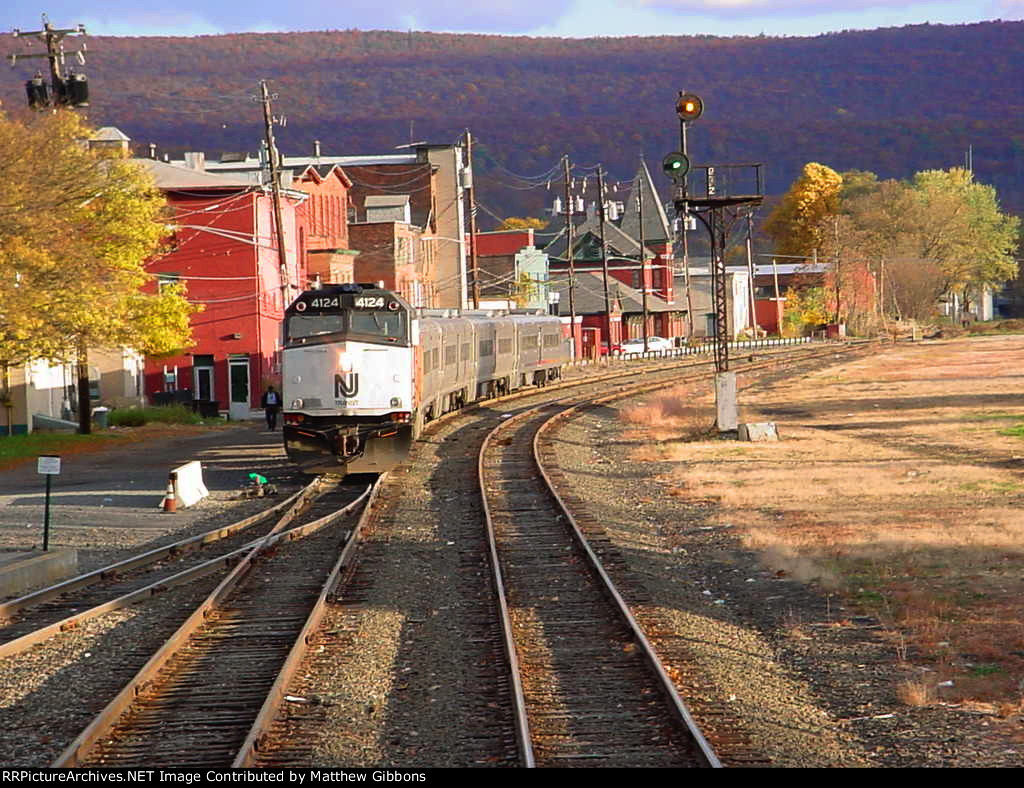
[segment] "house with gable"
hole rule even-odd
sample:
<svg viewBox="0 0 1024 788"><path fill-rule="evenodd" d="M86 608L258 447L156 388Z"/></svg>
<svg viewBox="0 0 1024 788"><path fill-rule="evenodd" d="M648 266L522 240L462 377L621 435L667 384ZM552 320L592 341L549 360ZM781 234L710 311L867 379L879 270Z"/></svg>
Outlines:
<svg viewBox="0 0 1024 788"><path fill-rule="evenodd" d="M602 297L597 312L591 311L593 303L585 291L581 304L586 311L575 310L585 328L600 328L602 342L607 342L609 334L612 346L626 339L644 336L644 303L646 299L647 330L648 336L677 337L685 336L686 306L675 298L672 250L672 229L645 163L641 164L632 184L621 219L604 222L604 234L607 250L610 297L615 282L623 287L618 290L621 315L606 326L604 302L603 264L601 250L601 224L596 204L591 204L581 222L574 224L572 250L568 250L566 231L555 219L549 227L555 237L543 250L549 255L552 284L559 293L559 314L567 316L575 306L577 284L587 291L594 286L590 278L578 279L581 274L597 273ZM568 285L554 284L569 281L570 259L574 273L571 298ZM641 227L638 197L643 194L643 223ZM633 293L640 294L636 302L632 297Z"/></svg>

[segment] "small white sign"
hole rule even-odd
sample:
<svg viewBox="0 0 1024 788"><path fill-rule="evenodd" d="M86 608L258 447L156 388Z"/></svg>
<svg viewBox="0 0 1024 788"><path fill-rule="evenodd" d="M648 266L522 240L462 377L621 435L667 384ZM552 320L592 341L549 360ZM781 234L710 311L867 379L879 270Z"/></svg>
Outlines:
<svg viewBox="0 0 1024 788"><path fill-rule="evenodd" d="M37 472L44 475L59 475L61 471L61 460L60 456L43 455L38 457Z"/></svg>

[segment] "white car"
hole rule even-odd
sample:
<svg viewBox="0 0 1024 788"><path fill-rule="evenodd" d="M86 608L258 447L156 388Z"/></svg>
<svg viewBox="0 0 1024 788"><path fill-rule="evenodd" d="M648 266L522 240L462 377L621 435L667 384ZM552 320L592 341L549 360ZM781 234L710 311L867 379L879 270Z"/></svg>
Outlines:
<svg viewBox="0 0 1024 788"><path fill-rule="evenodd" d="M670 350L674 347L671 340L665 338L654 336L650 336L647 340L647 350L650 352L657 352ZM627 340L622 343L621 348L622 354L644 353L644 339L641 337Z"/></svg>

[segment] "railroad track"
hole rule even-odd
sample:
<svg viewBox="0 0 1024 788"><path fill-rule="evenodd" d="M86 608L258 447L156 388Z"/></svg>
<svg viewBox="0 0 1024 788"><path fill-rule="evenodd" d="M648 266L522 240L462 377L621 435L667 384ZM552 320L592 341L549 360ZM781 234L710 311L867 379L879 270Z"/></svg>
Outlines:
<svg viewBox="0 0 1024 788"><path fill-rule="evenodd" d="M306 509L318 493L322 480L316 479L300 491L264 511L230 524L142 553L82 575L71 578L0 605L0 620L6 620L0 631L0 658L20 653L57 634L74 628L92 618L136 604L149 597L192 582L200 577L230 568L257 540L273 530L282 528Z"/></svg>
<svg viewBox="0 0 1024 788"><path fill-rule="evenodd" d="M340 485L323 493L301 516L303 524L272 533L261 539L167 642L67 748L53 766L154 767L225 767L246 765L284 696L283 689L304 653L306 640L317 625L329 590L349 556L362 520L358 516L372 494L368 487L354 502L351 487Z"/></svg>
<svg viewBox="0 0 1024 788"><path fill-rule="evenodd" d="M524 766L694 767L720 765L604 568L548 485L534 455L535 433L560 407L547 405L513 418L489 435L480 453L479 471L499 598L503 598L503 612L516 691L518 734Z"/></svg>

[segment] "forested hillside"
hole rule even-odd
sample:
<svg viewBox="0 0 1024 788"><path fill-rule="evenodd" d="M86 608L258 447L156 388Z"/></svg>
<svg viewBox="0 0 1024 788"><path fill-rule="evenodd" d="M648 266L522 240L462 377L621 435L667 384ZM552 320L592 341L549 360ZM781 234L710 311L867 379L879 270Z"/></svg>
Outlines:
<svg viewBox="0 0 1024 788"><path fill-rule="evenodd" d="M524 175L547 171L565 151L582 164L604 163L615 178L630 177L642 152L653 164L679 145L673 101L678 89L688 89L705 97L706 113L692 128L690 150L697 163L765 161L769 193L783 193L806 161L819 161L839 171L856 168L875 172L881 177L908 177L918 170L962 164L969 145L978 180L996 186L1006 209L1024 211L1024 22L993 22L961 26L920 26L799 38L674 37L566 40L447 34L349 31L170 38L89 38L88 73L93 100L88 115L94 125L117 125L143 148L152 141L162 150L255 151L262 131L260 107L249 99L264 77L279 96L274 108L289 119L277 138L284 153L307 152L318 138L326 155L384 152L411 139L450 143L469 127L478 141L478 186L483 203L504 214L538 213L550 197L544 189L516 190L501 185L515 182L495 164ZM0 81L0 95L7 109L23 107L23 84L35 64L23 60ZM8 38L7 51L21 51L23 43Z"/></svg>

